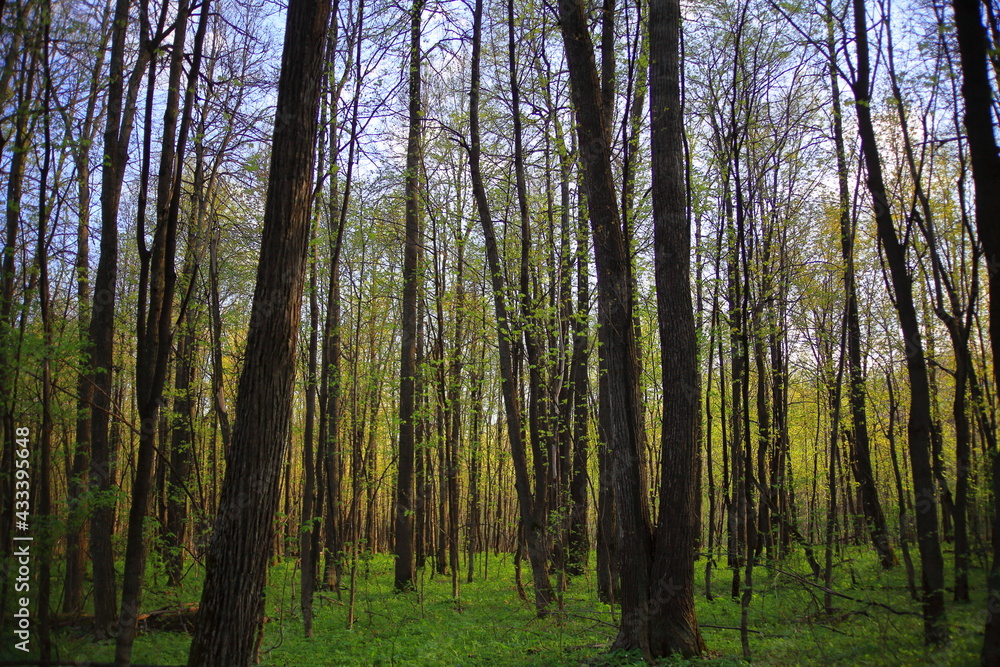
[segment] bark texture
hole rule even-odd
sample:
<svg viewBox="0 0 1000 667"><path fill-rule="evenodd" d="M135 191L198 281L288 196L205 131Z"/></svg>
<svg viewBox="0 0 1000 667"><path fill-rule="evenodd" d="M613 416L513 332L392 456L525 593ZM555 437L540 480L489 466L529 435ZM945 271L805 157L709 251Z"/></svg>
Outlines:
<svg viewBox="0 0 1000 667"><path fill-rule="evenodd" d="M595 249L599 311L598 318L601 364L606 373L600 420L612 463L619 543L629 546L621 551L621 621L614 647L621 649L650 649L646 631L648 616L647 600L652 563L652 530L648 500L640 482L639 411L636 388L638 384L629 252L622 228L611 165L610 136L602 106L602 93L584 4L579 0L560 0L559 16L570 79L571 97L575 113L581 164Z"/></svg>
<svg viewBox="0 0 1000 667"><path fill-rule="evenodd" d="M274 530L273 517L278 501L278 479L287 444L292 406L295 355L305 273L321 72L330 10L330 0L291 0L288 9L260 257L244 363L237 394L236 415L216 522L206 560L206 574L197 627L190 650L189 665L229 665L236 667L253 664L256 640L262 620L266 571Z"/></svg>
<svg viewBox="0 0 1000 667"><path fill-rule="evenodd" d="M415 566L413 544L414 522L414 479L413 475L415 440L414 434L415 396L417 367L416 359L417 309L420 247L419 191L421 87L420 74L420 45L422 0L414 0L410 20L409 130L406 161L405 192L406 199L401 338L400 389L399 417L400 422L395 524L395 590L400 591L414 588Z"/></svg>
<svg viewBox="0 0 1000 667"><path fill-rule="evenodd" d="M663 414L661 440L663 450L659 504L649 595L649 652L654 658L676 653L689 657L706 650L699 631L694 605L694 562L699 536L699 380L694 316L690 280L691 233L686 210L686 191L683 148L683 125L680 88L680 54L679 43L681 16L679 0L651 0L650 5L650 88L655 280L660 341L663 396Z"/></svg>
<svg viewBox="0 0 1000 667"><path fill-rule="evenodd" d="M853 86L862 153L867 173L866 184L873 203L879 241L884 251L896 300L895 304L905 344L907 370L911 391L910 411L907 427L910 459L917 510L916 517L919 551L923 568L923 593L922 598L925 640L928 644L945 642L949 633L945 622L943 561L938 530L937 505L931 458L931 437L932 431L930 387L923 344L913 298L912 278L907 267L904 247L897 236L886 191L870 106L870 72L865 5L864 0L853 0L857 57L857 75Z"/></svg>
<svg viewBox="0 0 1000 667"><path fill-rule="evenodd" d="M965 118L975 191L975 211L980 243L987 263L989 287L989 322L995 381L1000 380L1000 366L996 365L1000 354L1000 230L1000 160L992 120L992 95L987 66L988 41L977 0L954 0L955 22L963 74L962 91L965 102ZM993 558L987 581L988 587L984 645L981 656L982 665L1000 666L1000 455L993 447L992 456L993 498L994 506L992 538Z"/></svg>

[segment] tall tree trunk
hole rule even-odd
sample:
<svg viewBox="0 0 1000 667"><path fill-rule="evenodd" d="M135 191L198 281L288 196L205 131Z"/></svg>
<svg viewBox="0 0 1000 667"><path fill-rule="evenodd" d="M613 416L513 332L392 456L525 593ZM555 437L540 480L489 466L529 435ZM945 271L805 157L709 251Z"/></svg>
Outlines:
<svg viewBox="0 0 1000 667"><path fill-rule="evenodd" d="M897 561L888 540L888 533L872 470L866 408L866 383L863 372L861 354L861 335L854 265L854 250L855 228L850 211L850 196L846 152L844 144L843 119L840 98L836 56L837 52L832 25L832 8L828 5L826 10L830 27L828 31L827 45L831 60L830 77L833 102L833 125L838 175L840 220L841 254L844 265L844 286L847 305L846 317L849 389L852 430L852 467L862 501L862 505L872 542L883 568L891 568Z"/></svg>
<svg viewBox="0 0 1000 667"><path fill-rule="evenodd" d="M965 121L975 189L975 208L978 232L988 270L990 339L993 356L994 386L1000 386L1000 312L1000 227L997 223L1000 218L1000 159L993 124L993 100L987 65L988 40L980 12L980 3L976 0L954 0L955 22L963 73L962 91L965 104ZM981 656L982 665L1000 665L1000 455L994 447L992 451L993 509L992 543L993 558L987 580L987 609L984 644Z"/></svg>
<svg viewBox="0 0 1000 667"><path fill-rule="evenodd" d="M477 370L470 373L472 421L469 443L469 488L467 542L468 546L467 565L468 571L466 583L473 583L475 571L475 554L482 550L489 550L483 538L482 532L480 480L482 464L481 459L489 454L480 445L483 420L483 382L481 370ZM485 345L481 348L485 353Z"/></svg>
<svg viewBox="0 0 1000 667"><path fill-rule="evenodd" d="M38 447L39 480L36 499L39 516L51 521L52 510L51 499L53 378L51 364L51 355L54 347L49 274L49 184L52 156L51 117L53 84L52 80L50 52L51 0L46 0L43 7L41 34L42 58L45 85L42 106L44 142L38 196L37 257L40 310L42 323L41 422ZM37 580L38 590L37 606L39 655L43 663L51 660L50 624L51 590L51 556L53 545L50 536L45 536L39 543Z"/></svg>
<svg viewBox="0 0 1000 667"><path fill-rule="evenodd" d="M747 501L747 462L744 456L743 414L747 407L743 401L743 387L747 381L745 346L746 336L746 317L744 287L740 273L741 249L743 245L743 225L741 209L736 207L735 221L730 199L727 195L725 200L726 216L731 226L727 263L727 279L731 357L730 363L731 369L729 431L730 435L729 452L731 476L731 498L728 515L729 539L729 564L732 570L731 596L734 601L739 599L741 584L741 571L747 551L748 516Z"/></svg>
<svg viewBox="0 0 1000 667"><path fill-rule="evenodd" d="M453 600L457 603L459 599L459 580L460 472L462 409L461 399L463 366L462 357L465 333L464 328L465 307L464 262L465 238L457 238L457 264L455 282L455 341L450 370L448 405L451 415L447 448L447 476L449 507L448 517L449 563L451 571Z"/></svg>
<svg viewBox="0 0 1000 667"><path fill-rule="evenodd" d="M212 403L219 426L223 452L228 452L231 439L231 429L223 382L224 370L222 339L223 326L219 282L219 243L221 239L221 230L218 217L213 216L213 224L210 232L209 249L209 270L208 274L209 284L210 323L212 370L211 374L212 392Z"/></svg>
<svg viewBox="0 0 1000 667"><path fill-rule="evenodd" d="M189 487L188 482L197 462L194 427L197 396L193 387L199 353L198 339L196 333L199 323L199 310L185 308L177 319L177 326L182 332L176 347L173 420L171 427L170 462L167 476L166 521L165 525L168 550L165 560L169 586L175 587L181 585L187 536ZM204 249L203 235L206 206L206 193L204 147L199 138L195 147L195 162L189 227L187 233L186 252L182 273L182 287L188 295L193 293Z"/></svg>
<svg viewBox="0 0 1000 667"><path fill-rule="evenodd" d="M166 521L165 526L167 551L165 558L168 586L177 587L182 582L188 518L188 481L195 463L194 440L194 402L192 392L198 347L193 329L195 322L183 322L183 331L178 342L175 363L173 422L170 429L170 462L167 474ZM186 259L185 264L193 263L193 259ZM188 278L193 281L194 275L189 273ZM165 446L165 439L160 443Z"/></svg>
<svg viewBox="0 0 1000 667"><path fill-rule="evenodd" d="M421 129L421 16L423 9L423 0L414 0L410 12L409 79L409 129L406 158L405 193L406 200L401 337L402 345L400 371L399 431L395 519L395 590L402 591L414 588L415 566L413 549L414 513L414 483L413 479L416 366L416 337L420 242L420 207L419 176Z"/></svg>
<svg viewBox="0 0 1000 667"><path fill-rule="evenodd" d="M326 586L335 588L339 599L344 531L340 507L343 470L341 444L341 423L342 387L340 369L342 353L340 280L340 260L353 175L354 154L357 144L358 108L361 84L361 39L364 15L364 2L359 2L354 42L348 41L348 49L353 45L357 47L355 90L351 114L351 125L343 199L339 195L339 182L336 162L339 152L335 152L331 159L328 242L330 253L330 272L326 319L324 326L323 359L319 398L321 406L320 433L323 455L326 513L324 580ZM326 66L330 70L334 61L334 53L339 35L338 0L334 0L331 15L331 24L327 40ZM330 149L337 147L337 95L332 94L330 104Z"/></svg>
<svg viewBox="0 0 1000 667"><path fill-rule="evenodd" d="M190 129L203 45L209 18L209 2L202 3L182 109L179 104L183 70L185 34L190 10L185 0L178 4L174 33L175 45L171 55L167 100L164 111L163 136L157 186L156 225L149 257L148 307L141 281L139 289L140 298L137 322L136 397L140 426L139 442L127 531L128 535L123 573L123 590L116 642L115 662L117 667L130 665L145 570L146 552L144 525L148 505L154 456L155 425L164 402L162 394L167 377L173 332L173 301L176 282L175 267L176 241L187 138ZM178 311L182 317L186 310L186 298Z"/></svg>
<svg viewBox="0 0 1000 667"><path fill-rule="evenodd" d="M895 487L898 506L898 521L900 533L900 545L907 577L907 584L912 598L917 601L919 597L916 587L914 569L909 550L909 538L910 524L907 512L907 498L903 486L903 479L900 469L896 447L896 429L897 405L891 372L886 370L886 385L888 393L888 425L886 431L894 477Z"/></svg>
<svg viewBox="0 0 1000 667"><path fill-rule="evenodd" d="M715 565L715 547L717 503L716 482L713 457L714 412L712 406L715 341L718 325L719 304L718 299L719 286L717 282L713 290L712 307L709 324L707 374L705 385L709 389L704 394L705 422L704 426L705 442L705 465L707 474L709 503L708 516L707 552L705 562L705 596L708 601L713 601L712 584L712 572ZM721 248L721 230L720 228L719 241L713 264L718 271ZM720 364L720 376L725 373ZM725 416L722 414L723 425Z"/></svg>
<svg viewBox="0 0 1000 667"><path fill-rule="evenodd" d="M308 638L313 637L313 597L316 581L316 554L313 547L314 537L320 530L316 515L319 508L316 502L317 486L316 454L314 440L316 413L317 370L319 314L317 267L318 257L314 226L309 274L309 330L307 366L305 376L305 420L303 438L303 466L302 517L299 536L300 574L300 609L302 614L304 635ZM320 164L317 172L323 173L324 146L321 140L318 152Z"/></svg>
<svg viewBox="0 0 1000 667"><path fill-rule="evenodd" d="M17 251L25 170L30 150L31 133L29 129L36 65L37 49L30 49L28 74L18 85L13 133L13 152L8 169L5 208L6 230L0 276L0 364L0 379L5 387L14 388L2 400L3 439L0 465L0 547L3 551L0 560L0 628L6 634L8 618L6 608L10 578L8 557L11 552L11 535L14 527L15 497L15 465L16 431L15 418L17 375L14 350L20 345L15 336L14 298ZM20 43L23 37L19 30L13 43Z"/></svg>
<svg viewBox="0 0 1000 667"><path fill-rule="evenodd" d="M570 519L567 569L571 575L581 575L587 564L590 547L588 532L588 500L587 489L589 481L588 466L589 442L589 400L590 388L588 367L588 312L590 307L589 282L589 245L585 218L581 215L580 225L583 230L574 234L576 238L576 269L577 297L573 325L573 343L570 372L572 378L573 444L572 480L570 484ZM568 181L570 175L566 172L562 177Z"/></svg>
<svg viewBox="0 0 1000 667"><path fill-rule="evenodd" d="M618 648L650 648L647 625L653 545L648 496L642 484L639 406L637 402L637 347L634 327L622 323L633 323L633 298L630 280L630 256L621 224L611 168L610 133L603 116L601 92L584 5L580 0L560 0L559 15L577 124L578 142L595 248L599 310L600 349L607 372L607 419L602 420L606 429L607 443L612 456L619 543L626 546L621 554L621 624L614 645Z"/></svg>
<svg viewBox="0 0 1000 667"><path fill-rule="evenodd" d="M613 462L608 443L606 421L609 417L608 400L608 381L606 364L599 352L598 367L598 411L597 420L598 498L596 540L597 592L599 600L609 605L617 603L621 596L621 570L620 555L621 545L618 540L618 532ZM587 220L581 216L581 225L586 225ZM600 304L598 304L598 320L600 320Z"/></svg>
<svg viewBox="0 0 1000 667"><path fill-rule="evenodd" d="M111 542L114 525L112 450L109 428L112 409L112 377L118 258L118 214L138 91L142 75L151 56L146 0L139 2L140 42L138 58L125 85L125 49L131 1L116 0L112 34L101 190L101 232L100 255L93 286L93 309L90 324L90 367L93 379L93 402L91 424L91 456L89 486L104 502L98 502L91 518L90 552L93 564L95 624L99 633L112 635L117 614L114 558Z"/></svg>
<svg viewBox="0 0 1000 667"><path fill-rule="evenodd" d="M841 430L840 415L841 410L845 354L846 322L842 322L843 328L838 353L838 364L835 379L831 387L829 382L831 378L826 377L830 417L830 443L828 451L828 495L829 499L825 532L825 558L824 579L825 591L824 606L826 614L831 615L835 612L832 605L833 597L833 555L838 503L838 493L836 474L840 459L839 440Z"/></svg>
<svg viewBox="0 0 1000 667"><path fill-rule="evenodd" d="M540 330L541 318L535 311L531 286L530 263L531 229L527 195L518 73L514 16L514 0L507 0L507 10L509 83L511 92L512 120L514 135L514 159L515 185L520 225L519 291L525 355L528 366L528 430L534 478L534 521L543 526L547 525L549 513L557 508L552 502L556 488L552 481L555 446L555 430L551 427L550 408L544 388L544 346ZM552 545L552 536L546 533L545 540L547 545Z"/></svg>
<svg viewBox="0 0 1000 667"><path fill-rule="evenodd" d="M700 387L690 277L691 232L686 199L683 148L683 125L680 86L680 50L681 12L679 0L650 0L650 83L655 273L663 397L661 444L663 452L658 515L648 596L649 653L655 658L675 653L689 658L705 650L694 610L694 562L700 530L699 480L699 457Z"/></svg>
<svg viewBox="0 0 1000 667"><path fill-rule="evenodd" d="M69 511L66 539L66 566L63 593L63 613L82 612L84 579L86 566L86 535L87 523L81 499L87 487L86 478L89 465L91 418L91 405L93 398L93 386L83 358L77 380L77 401L76 438L72 464L72 476L67 485L67 506ZM73 151L77 171L78 215L77 248L75 265L77 285L78 334L81 348L84 352L90 348L88 335L92 308L90 278L89 226L91 211L91 148L97 128L99 89L101 85L105 51L110 34L107 29L111 14L111 6L107 5L103 14L100 29L101 47L92 71L89 94L83 123ZM66 114L63 124L69 133L72 126Z"/></svg>
<svg viewBox="0 0 1000 667"><path fill-rule="evenodd" d="M260 256L243 371L240 378L235 425L216 523L206 560L206 573L198 621L187 664L246 666L253 662L255 641L263 618L264 588L269 547L274 533L273 518L278 498L278 477L288 440L293 396L295 356L307 253L320 82L330 9L330 0L290 0L288 9L278 91L275 126Z"/></svg>
<svg viewBox="0 0 1000 667"><path fill-rule="evenodd" d="M895 295L895 303L906 348L906 362L911 392L908 426L909 449L915 496L920 509L916 513L919 551L923 568L923 609L925 642L936 645L947 640L948 632L945 616L943 563L938 532L937 506L931 456L931 398L925 356L912 291L912 279L907 268L904 248L897 236L884 182L870 105L871 89L866 13L864 0L853 0L855 34L857 54L857 74L853 85L862 153L867 171L866 183L873 202L879 240L884 252Z"/></svg>
<svg viewBox="0 0 1000 667"><path fill-rule="evenodd" d="M470 91L470 140L469 151L472 186L478 213L483 228L497 323L501 386L506 415L508 437L512 455L518 506L535 587L535 606L539 615L545 614L553 598L553 592L548 572L548 551L545 537L547 516L538 516L537 508L545 502L538 497L539 489L532 490L527 467L527 459L521 425L521 410L516 386L511 343L512 332L504 297L505 288L492 216L480 167L479 99L480 89L480 65L482 22L482 0L477 0L474 12L472 67Z"/></svg>

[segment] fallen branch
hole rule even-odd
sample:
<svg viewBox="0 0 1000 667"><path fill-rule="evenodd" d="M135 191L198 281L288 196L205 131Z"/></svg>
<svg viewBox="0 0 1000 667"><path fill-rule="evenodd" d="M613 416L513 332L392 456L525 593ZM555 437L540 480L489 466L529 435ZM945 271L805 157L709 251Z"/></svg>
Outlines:
<svg viewBox="0 0 1000 667"><path fill-rule="evenodd" d="M197 603L187 603L182 605L163 608L141 614L137 617L136 621L141 631L191 632L195 627L198 609ZM93 627L95 620L93 616L79 614L57 615L51 620L51 628L62 628L67 627L84 628ZM0 663L1 667L8 663Z"/></svg>
<svg viewBox="0 0 1000 667"><path fill-rule="evenodd" d="M762 566L794 579L804 584L818 589L828 594L862 604L883 608L894 614L906 616L912 616L921 617L920 613L908 611L900 611L884 603L860 599L833 590L821 584L812 582L800 575L763 563L758 563Z"/></svg>
<svg viewBox="0 0 1000 667"><path fill-rule="evenodd" d="M560 614L566 616L570 616L594 622L594 623L603 625L614 628L618 628L617 624L610 623L601 619L565 611L557 611L552 614Z"/></svg>
<svg viewBox="0 0 1000 667"><path fill-rule="evenodd" d="M698 623L698 627L700 628L721 629L737 631L743 630L739 627L724 626L708 624ZM763 635L767 635L767 633L763 631L755 630L751 629L747 629L747 632Z"/></svg>
<svg viewBox="0 0 1000 667"><path fill-rule="evenodd" d="M192 632L195 626L198 610L197 604L189 603L181 606L159 609L137 616L137 623L139 627L147 631L154 630L173 632Z"/></svg>

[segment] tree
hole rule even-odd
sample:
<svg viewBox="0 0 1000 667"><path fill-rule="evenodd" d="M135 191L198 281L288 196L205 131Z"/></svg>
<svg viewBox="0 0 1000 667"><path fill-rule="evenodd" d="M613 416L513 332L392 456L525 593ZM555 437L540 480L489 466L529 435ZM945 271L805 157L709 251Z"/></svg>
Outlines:
<svg viewBox="0 0 1000 667"><path fill-rule="evenodd" d="M206 559L206 574L196 633L193 637L188 665L250 665L255 661L255 640L262 621L266 568L274 532L273 517L278 501L278 477L287 444L293 392L296 347L307 256L320 85L330 10L330 0L292 0L288 6L278 97L260 255L244 364L240 379L232 443L212 539Z"/></svg>
<svg viewBox="0 0 1000 667"><path fill-rule="evenodd" d="M921 510L916 513L919 551L923 568L923 599L924 635L927 643L934 644L947 641L948 631L945 620L943 563L938 532L935 488L931 463L931 400L924 349L913 298L912 279L906 263L905 249L897 235L883 176L882 167L871 111L871 86L867 20L864 0L853 0L854 23L857 57L856 74L853 87L862 154L867 173L866 184L873 205L879 240L884 253L895 295L895 303L906 349L906 364L910 387L911 402L907 429L914 491Z"/></svg>
<svg viewBox="0 0 1000 667"><path fill-rule="evenodd" d="M641 483L640 423L638 399L637 351L633 321L633 298L630 280L630 259L621 224L611 168L610 131L606 124L592 40L589 32L584 5L580 0L560 0L559 13L575 114L581 164L595 249L599 311L598 319L601 358L607 381L606 400L601 405L607 445L611 454L618 528L618 541L623 545L620 568L622 617L614 647L624 649L640 648L647 654L651 649L648 625L648 608L652 559L652 530L648 500Z"/></svg>
<svg viewBox="0 0 1000 667"><path fill-rule="evenodd" d="M683 126L680 87L680 58L681 10L678 0L650 0L650 84L655 272L663 390L663 412L661 442L663 449L658 518L653 546L652 573L649 585L649 652L654 658L677 653L687 658L705 651L694 610L694 558L700 531L699 476L699 383L693 307L691 301L690 264L691 239L690 220L687 215L683 149Z"/></svg>
<svg viewBox="0 0 1000 667"><path fill-rule="evenodd" d="M37 504L39 514L48 518L51 514L53 407L53 376L52 372L53 332L49 270L48 226L51 216L49 193L49 178L52 167L53 146L51 128L53 87L50 50L52 10L51 3L47 1L43 4L39 29L41 34L42 64L44 80L43 105L43 132L44 138L42 162L40 172L36 260L39 274L39 295L43 339L41 391L42 414L38 461L40 474ZM42 661L50 661L52 650L50 632L51 566L52 544L47 534L41 544L40 563L38 575L38 600L40 656Z"/></svg>
<svg viewBox="0 0 1000 667"><path fill-rule="evenodd" d="M852 431L852 468L859 487L863 508L873 544L880 557L882 567L888 569L896 563L888 538L884 514L878 496L871 464L871 451L866 408L866 384L863 372L861 354L861 339L854 257L856 229L850 211L849 177L844 142L843 119L840 97L836 45L834 41L832 8L827 4L828 35L827 50L830 63L831 94L833 99L833 126L838 178L841 248L844 265L844 288L846 303L846 313L849 390Z"/></svg>
<svg viewBox="0 0 1000 667"><path fill-rule="evenodd" d="M144 526L151 488L154 457L154 441L160 408L164 403L162 395L168 376L168 364L172 351L173 327L173 303L176 284L175 262L182 184L188 135L191 127L194 101L208 21L210 4L206 1L201 6L185 93L182 99L181 92L187 21L191 10L186 0L178 4L170 63L167 100L164 111L163 135L157 184L156 222L151 249L144 248L145 229L139 228L137 236L140 240L140 263L139 306L137 322L136 398L141 427L127 531L128 535L123 573L122 601L116 640L116 665L125 666L130 664L145 571L146 553ZM180 309L182 317L187 305L182 303Z"/></svg>
<svg viewBox="0 0 1000 667"><path fill-rule="evenodd" d="M413 588L415 575L413 547L414 505L413 461L414 457L414 411L416 374L417 313L420 243L420 202L419 179L421 128L421 51L420 47L422 0L414 0L410 12L409 83L409 128L406 158L405 195L406 199L402 315L399 418L400 422L396 512L395 555L395 589L401 591Z"/></svg>
<svg viewBox="0 0 1000 667"><path fill-rule="evenodd" d="M520 522L531 566L534 585L535 607L539 616L546 614L554 596L548 572L549 553L546 536L546 499L536 484L534 491L528 475L526 450L522 430L521 406L515 379L512 346L513 333L505 297L504 274L501 265L493 219L480 165L481 145L479 118L481 43L482 35L482 0L477 0L474 11L469 116L470 135L468 149L472 186L478 215L483 229L497 328L501 388L506 418L507 432L512 456Z"/></svg>
<svg viewBox="0 0 1000 667"><path fill-rule="evenodd" d="M955 24L963 73L962 92L965 103L965 118L975 191L975 212L979 238L986 260L990 292L989 301L990 338L993 357L994 386L1000 386L1000 365L996 362L1000 355L1000 233L997 222L1000 218L1000 163L993 123L993 98L987 67L987 49L989 45L981 16L980 3L975 0L954 0ZM995 447L991 450L993 489L992 562L988 576L987 609L984 644L981 657L983 665L1000 665L1000 456Z"/></svg>
<svg viewBox="0 0 1000 667"><path fill-rule="evenodd" d="M101 185L101 231L100 256L94 282L93 310L90 322L90 363L93 380L93 398L91 424L91 457L89 487L99 492L102 499L91 520L90 548L94 574L95 624L100 632L111 633L116 614L114 558L111 545L114 519L114 507L111 490L113 475L109 424L112 411L112 367L114 363L114 343L118 253L118 217L130 139L135 117L136 99L143 72L160 37L150 38L146 0L141 0L139 9L140 46L137 60L125 82L125 50L131 3L127 0L116 0L109 65L109 83L104 140L104 155Z"/></svg>
<svg viewBox="0 0 1000 667"><path fill-rule="evenodd" d="M81 349L87 350L90 314L92 310L90 276L90 225L92 190L91 177L93 169L91 163L92 147L99 125L98 121L101 110L99 93L107 44L110 34L111 4L104 8L99 27L100 50L90 73L88 92L85 99L86 110L78 131L74 132L75 119L71 117L73 109L60 106L63 122L73 155L77 175L78 221L76 267L79 338ZM86 488L86 478L89 464L93 387L86 360L82 360L77 380L77 404L76 443L73 455L73 474L67 490L67 504L70 509L66 539L66 577L63 596L63 611L68 613L82 610L84 579L86 561L85 538L87 526L82 498Z"/></svg>
<svg viewBox="0 0 1000 667"><path fill-rule="evenodd" d="M2 262L0 266L0 377L6 385L16 389L3 399L2 454L0 461L0 490L3 500L3 508L0 512L0 544L4 555L3 564L0 568L0 613L0 628L5 631L7 592L10 579L6 556L11 552L11 538L14 526L15 496L15 417L17 393L16 388L17 377L14 348L19 347L22 334L15 335L15 312L16 259L21 218L21 208L25 173L32 139L30 130L31 110L37 65L38 48L31 48L21 55L20 50L27 28L31 7L26 4L15 15L16 30L11 41L11 50L5 62L4 77L9 81L18 60L26 75L20 77L14 94L15 106L13 127L9 128L3 142L4 146L13 137L13 153L8 167L5 208L5 231ZM3 102L10 102L11 91L5 84L0 90Z"/></svg>

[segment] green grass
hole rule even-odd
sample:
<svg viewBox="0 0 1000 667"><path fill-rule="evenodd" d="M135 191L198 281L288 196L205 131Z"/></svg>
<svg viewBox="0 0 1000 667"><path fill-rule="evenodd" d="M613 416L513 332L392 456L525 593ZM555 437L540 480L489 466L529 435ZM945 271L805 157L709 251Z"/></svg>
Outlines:
<svg viewBox="0 0 1000 667"><path fill-rule="evenodd" d="M451 599L451 579L421 571L417 591L400 595L392 592L392 559L379 554L359 566L355 626L347 630L347 593L320 592L317 596L313 639L304 639L298 611L298 573L292 560L270 570L266 630L261 646L263 666L382 665L628 665L640 663L638 656L609 655L605 646L613 637L616 618L610 608L596 600L592 576L574 580L564 598L563 611L539 620L530 605L519 600L514 587L512 557L491 555L489 579L462 585L460 604ZM866 549L849 550L836 569L834 589L859 601L835 598L836 615L823 614L823 592L785 573L802 574L808 570L796 556L773 567L755 567L755 594L749 613L753 663L767 665L977 665L982 639L984 599L982 571L973 572L973 603L947 605L953 641L941 649L924 648L919 607L909 596L902 566L884 574ZM744 665L738 629L741 609L729 596L732 575L724 568L714 571L714 602L706 601L703 590L704 561L698 562L697 610L709 654L703 661L716 665ZM133 661L146 664L184 665L191 638L184 633L150 632L137 637ZM167 589L156 562L151 564L143 609L156 609L172 604L198 601L199 571L192 570L180 589ZM78 630L63 630L53 638L58 659L111 661L114 649L112 641L96 642ZM864 601L884 603L900 614Z"/></svg>

